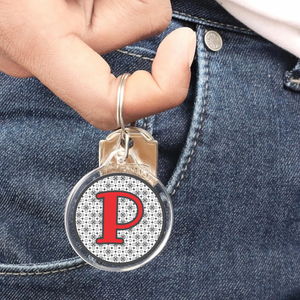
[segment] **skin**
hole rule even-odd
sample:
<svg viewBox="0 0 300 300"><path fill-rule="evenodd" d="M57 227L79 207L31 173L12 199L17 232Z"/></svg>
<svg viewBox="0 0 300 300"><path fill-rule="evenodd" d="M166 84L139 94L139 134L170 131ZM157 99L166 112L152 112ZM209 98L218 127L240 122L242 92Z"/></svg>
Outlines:
<svg viewBox="0 0 300 300"><path fill-rule="evenodd" d="M170 0L32 0L0 0L0 70L9 75L17 77L28 77L35 76L55 94L80 114L86 121L103 130L116 129L116 107L117 91L120 79L111 74L110 68L101 55L160 33L169 25L172 13ZM124 118L126 123L172 108L180 104L186 97L190 80L190 65L195 52L196 38L195 34L190 28L180 28L173 32L163 40L158 49L152 67L152 73L140 70L132 74L126 81L124 104Z"/></svg>

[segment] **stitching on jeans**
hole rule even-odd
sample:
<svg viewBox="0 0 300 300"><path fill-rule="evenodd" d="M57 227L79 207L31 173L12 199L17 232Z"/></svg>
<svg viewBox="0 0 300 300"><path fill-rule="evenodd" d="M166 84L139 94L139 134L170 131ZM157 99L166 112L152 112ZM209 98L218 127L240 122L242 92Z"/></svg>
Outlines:
<svg viewBox="0 0 300 300"><path fill-rule="evenodd" d="M119 52L127 55L136 57L146 60L154 61L154 58L147 57L137 54L127 51L123 50L116 50Z"/></svg>
<svg viewBox="0 0 300 300"><path fill-rule="evenodd" d="M206 70L207 74L205 87L205 91L203 103L203 106L201 114L199 126L197 132L197 133L192 149L185 166L183 171L179 180L174 188L173 193L172 191L171 196L173 196L175 194L179 187L184 177L187 170L189 164L195 152L195 148L197 144L200 134L201 130L203 126L204 117L204 113L206 112L207 101L208 91L209 73L208 56L206 48L205 50Z"/></svg>
<svg viewBox="0 0 300 300"><path fill-rule="evenodd" d="M145 117L144 120L144 122L142 127L146 130L147 125L148 117Z"/></svg>
<svg viewBox="0 0 300 300"><path fill-rule="evenodd" d="M189 17L199 20L214 24L223 26L231 28L233 28L245 31L253 32L253 31L247 28L240 27L233 25L222 23L210 20L203 18L202 18L188 14L182 12L176 11L174 9L173 13Z"/></svg>
<svg viewBox="0 0 300 300"><path fill-rule="evenodd" d="M45 275L58 273L73 270L82 267L82 266L87 265L87 263L83 263L79 265L78 266L61 269L53 270L49 271L37 272L0 272L0 275L5 275L22 276L39 275Z"/></svg>

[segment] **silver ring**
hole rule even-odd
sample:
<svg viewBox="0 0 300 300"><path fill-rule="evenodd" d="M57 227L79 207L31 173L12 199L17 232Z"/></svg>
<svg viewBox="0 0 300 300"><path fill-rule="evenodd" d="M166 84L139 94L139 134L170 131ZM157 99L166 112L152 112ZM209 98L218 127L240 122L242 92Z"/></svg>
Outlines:
<svg viewBox="0 0 300 300"><path fill-rule="evenodd" d="M126 79L131 75L128 73L126 73L121 76L121 78L120 83L118 88L117 101L117 126L122 129L124 135L125 132L126 134L126 131L123 116L123 112L124 94L125 85Z"/></svg>
<svg viewBox="0 0 300 300"><path fill-rule="evenodd" d="M124 143L124 160L128 159L130 137L128 132L125 127L123 116L123 112L124 94L125 85L126 79L131 75L128 73L124 73L121 77L120 83L118 88L117 99L117 125L122 131L120 137L120 143L123 139Z"/></svg>

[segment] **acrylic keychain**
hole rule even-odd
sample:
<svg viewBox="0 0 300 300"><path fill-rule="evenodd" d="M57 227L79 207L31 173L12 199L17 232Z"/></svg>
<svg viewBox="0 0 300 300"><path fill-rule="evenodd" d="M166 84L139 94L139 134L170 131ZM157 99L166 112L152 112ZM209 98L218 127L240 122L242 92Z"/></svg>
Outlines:
<svg viewBox="0 0 300 300"><path fill-rule="evenodd" d="M173 211L170 197L162 183L157 178L157 160L158 154L157 143L147 131L137 127L124 125L123 116L123 104L125 83L129 74L123 74L118 88L117 107L117 121L119 129L110 134L105 140L100 141L99 148L99 167L86 175L76 184L68 198L65 213L65 226L68 238L73 248L87 263L102 270L118 272L134 270L146 264L159 254L166 244L171 232L173 221Z"/></svg>

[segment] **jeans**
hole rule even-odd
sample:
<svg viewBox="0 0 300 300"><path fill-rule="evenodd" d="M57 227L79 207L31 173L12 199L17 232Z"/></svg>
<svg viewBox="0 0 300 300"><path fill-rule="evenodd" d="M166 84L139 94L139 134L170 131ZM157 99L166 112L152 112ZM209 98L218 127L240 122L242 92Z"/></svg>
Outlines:
<svg viewBox="0 0 300 300"><path fill-rule="evenodd" d="M81 177L98 166L98 142L109 134L91 126L35 78L19 79L0 73L0 299L228 299L300 299L300 134L300 89L291 89L284 81L284 75L296 65L297 58L251 31L227 13L221 6L210 0L174 0L173 5L173 19L167 30L160 35L108 54L104 56L116 76L140 69L151 71L151 64L160 41L175 28L189 26L197 32L197 49L188 96L184 103L176 108L138 121L137 125L152 133L159 145L158 177L166 186L172 197L175 219L171 237L162 253L147 265L131 272L113 273L98 270L88 265L76 255L68 242L64 227L64 212L66 200L72 188ZM224 46L218 51L211 51L203 39L208 30L219 32Z"/></svg>

